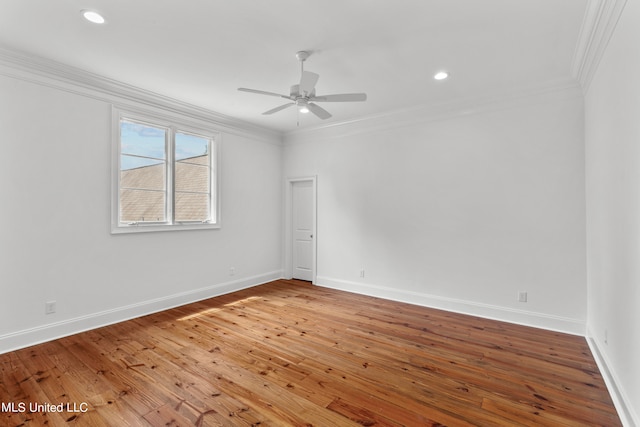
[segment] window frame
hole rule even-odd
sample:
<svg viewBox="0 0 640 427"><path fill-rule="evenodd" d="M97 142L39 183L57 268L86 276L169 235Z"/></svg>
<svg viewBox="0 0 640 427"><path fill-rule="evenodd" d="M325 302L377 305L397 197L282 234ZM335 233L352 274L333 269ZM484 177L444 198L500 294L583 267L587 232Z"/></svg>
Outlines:
<svg viewBox="0 0 640 427"><path fill-rule="evenodd" d="M131 108L120 108L113 106L112 113L111 212L111 234L167 231L209 229L221 229L220 210L219 147L221 140L220 134L217 130L198 123L194 123L187 118L151 113ZM123 120L166 130L165 141L165 155L166 159L165 172L165 209L166 221L120 222L121 156L121 124ZM209 152L209 198L210 220L206 222L197 220L189 221L175 221L175 201L176 197L175 180L176 161L175 154L175 137L177 133L205 138L210 141Z"/></svg>

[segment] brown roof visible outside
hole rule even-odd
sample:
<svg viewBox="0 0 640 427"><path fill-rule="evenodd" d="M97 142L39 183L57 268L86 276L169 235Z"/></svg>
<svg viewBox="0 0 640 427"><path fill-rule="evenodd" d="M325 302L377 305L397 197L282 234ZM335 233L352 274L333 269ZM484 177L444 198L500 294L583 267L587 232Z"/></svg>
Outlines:
<svg viewBox="0 0 640 427"><path fill-rule="evenodd" d="M120 222L165 221L165 163L135 168L121 171L120 182ZM209 185L210 181L209 154L178 160L175 165L175 221L202 221L210 218L209 205Z"/></svg>

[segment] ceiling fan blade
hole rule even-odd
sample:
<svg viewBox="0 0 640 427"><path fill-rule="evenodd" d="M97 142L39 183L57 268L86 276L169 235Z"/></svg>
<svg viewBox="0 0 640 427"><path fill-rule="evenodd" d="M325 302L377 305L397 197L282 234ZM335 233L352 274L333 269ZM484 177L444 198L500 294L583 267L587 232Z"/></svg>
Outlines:
<svg viewBox="0 0 640 427"><path fill-rule="evenodd" d="M301 80L299 86L299 90L301 94L306 92L306 94L310 94L314 89L317 82L319 78L319 75L315 73L307 71L302 72Z"/></svg>
<svg viewBox="0 0 640 427"><path fill-rule="evenodd" d="M285 104L262 113L264 115L269 115L285 109L290 107L296 105L295 103L288 103L286 104Z"/></svg>
<svg viewBox="0 0 640 427"><path fill-rule="evenodd" d="M332 115L324 109L316 104L310 103L308 103L307 106L311 112L321 119L324 120L329 118L333 116Z"/></svg>
<svg viewBox="0 0 640 427"><path fill-rule="evenodd" d="M252 89L244 88L238 88L239 92L240 91L259 94L273 96L279 97L287 99L291 99L291 97L289 96L284 95L271 92L264 91Z"/></svg>
<svg viewBox="0 0 640 427"><path fill-rule="evenodd" d="M311 101L322 102L349 102L366 101L368 96L364 93L352 93L350 94L339 94L319 96L315 96L310 98Z"/></svg>

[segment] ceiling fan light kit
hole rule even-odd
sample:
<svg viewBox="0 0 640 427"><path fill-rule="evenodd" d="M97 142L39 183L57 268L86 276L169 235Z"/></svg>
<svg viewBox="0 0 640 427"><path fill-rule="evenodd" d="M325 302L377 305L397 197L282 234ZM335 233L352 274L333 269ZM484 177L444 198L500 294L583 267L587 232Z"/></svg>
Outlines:
<svg viewBox="0 0 640 427"><path fill-rule="evenodd" d="M441 72L437 72L434 76L434 79L439 80L443 80L447 79L449 75L448 72L444 71L439 71Z"/></svg>
<svg viewBox="0 0 640 427"><path fill-rule="evenodd" d="M304 61L310 56L310 52L306 51L299 51L295 54L301 66L301 78L299 83L291 86L289 95L284 95L276 93L246 88L237 88L240 91L278 97L290 100L289 102L262 113L264 115L270 115L296 105L299 112L304 114L311 112L319 118L324 120L333 116L323 108L316 104L316 102L359 102L366 101L367 97L365 93L336 94L330 95L316 96L315 87L319 78L318 74L304 70Z"/></svg>
<svg viewBox="0 0 640 427"><path fill-rule="evenodd" d="M81 11L81 15L88 21L95 24L104 24L106 21L104 17L99 13L95 11L91 10L84 9L82 10Z"/></svg>

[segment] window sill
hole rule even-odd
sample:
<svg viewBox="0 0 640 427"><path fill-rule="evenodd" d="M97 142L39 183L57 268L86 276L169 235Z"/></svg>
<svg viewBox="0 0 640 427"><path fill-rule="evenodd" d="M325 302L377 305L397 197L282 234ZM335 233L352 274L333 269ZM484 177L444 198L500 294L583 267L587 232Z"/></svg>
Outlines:
<svg viewBox="0 0 640 427"><path fill-rule="evenodd" d="M111 234L123 234L136 233L155 232L176 231L193 230L216 229L221 229L220 224L214 223L185 223L183 224L170 224L172 225L165 224L157 225L159 224L147 225L140 224L134 225L120 225L118 226L112 225L111 230Z"/></svg>

